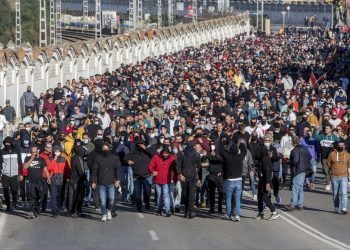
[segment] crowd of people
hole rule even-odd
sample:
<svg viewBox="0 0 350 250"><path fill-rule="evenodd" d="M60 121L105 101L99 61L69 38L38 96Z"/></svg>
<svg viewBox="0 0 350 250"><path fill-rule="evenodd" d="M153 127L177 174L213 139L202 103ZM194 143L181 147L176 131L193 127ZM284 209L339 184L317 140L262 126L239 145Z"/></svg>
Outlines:
<svg viewBox="0 0 350 250"><path fill-rule="evenodd" d="M38 96L28 87L20 101L22 119L18 124L16 111L7 99L5 108L0 108L0 125L2 148L0 152L1 180L7 212L17 209L26 209L29 219L36 218L49 207L53 217L64 214L74 217L83 216L89 206L101 212L103 222L111 220L116 214L117 202L133 204L138 212L150 209L153 192L157 214L168 216L182 212L186 218L195 218L195 209L208 207L209 214L218 213L230 220L240 221L240 206L242 193L248 183L247 191L258 204L258 219L262 219L267 206L271 212L268 220L276 220L279 216L272 201L273 196L277 204L281 204L280 188L292 190L291 201L288 210L304 210L304 189L321 189L324 182L316 180L317 165L322 165L325 189L333 192L334 209L337 214L346 214L350 159L350 128L349 83L350 37L346 34L340 37L332 31L316 28L310 30L268 35L254 32L248 37L241 36L223 41L217 41L155 58L148 58L134 65L124 65L110 72L85 78L73 79L48 90Z"/></svg>

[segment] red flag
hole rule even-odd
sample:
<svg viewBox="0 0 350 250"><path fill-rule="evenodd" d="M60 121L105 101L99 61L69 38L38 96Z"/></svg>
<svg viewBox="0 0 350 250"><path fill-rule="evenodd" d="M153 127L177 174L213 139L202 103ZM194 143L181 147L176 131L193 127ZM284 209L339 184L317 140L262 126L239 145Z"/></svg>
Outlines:
<svg viewBox="0 0 350 250"><path fill-rule="evenodd" d="M314 88L316 84L316 80L317 81L315 76L313 72L311 72L310 75L309 80L309 84L310 84L312 88Z"/></svg>

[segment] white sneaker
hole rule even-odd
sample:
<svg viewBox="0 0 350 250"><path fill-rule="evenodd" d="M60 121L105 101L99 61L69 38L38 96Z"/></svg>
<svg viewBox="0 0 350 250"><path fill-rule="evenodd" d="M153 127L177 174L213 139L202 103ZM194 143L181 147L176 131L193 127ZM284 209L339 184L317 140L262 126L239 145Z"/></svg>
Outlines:
<svg viewBox="0 0 350 250"><path fill-rule="evenodd" d="M107 220L107 215L103 215L101 220L102 222L106 222Z"/></svg>
<svg viewBox="0 0 350 250"><path fill-rule="evenodd" d="M228 220L232 220L234 218L232 216L228 216L225 212L224 218Z"/></svg>
<svg viewBox="0 0 350 250"><path fill-rule="evenodd" d="M325 190L330 191L331 189L331 185L329 184L325 186Z"/></svg>
<svg viewBox="0 0 350 250"><path fill-rule="evenodd" d="M254 202L255 201L259 200L257 199L257 195L254 195L253 198Z"/></svg>
<svg viewBox="0 0 350 250"><path fill-rule="evenodd" d="M240 220L240 218L237 214L234 219L235 222L239 222Z"/></svg>
<svg viewBox="0 0 350 250"><path fill-rule="evenodd" d="M107 221L111 221L112 218L111 211L108 210L107 215Z"/></svg>

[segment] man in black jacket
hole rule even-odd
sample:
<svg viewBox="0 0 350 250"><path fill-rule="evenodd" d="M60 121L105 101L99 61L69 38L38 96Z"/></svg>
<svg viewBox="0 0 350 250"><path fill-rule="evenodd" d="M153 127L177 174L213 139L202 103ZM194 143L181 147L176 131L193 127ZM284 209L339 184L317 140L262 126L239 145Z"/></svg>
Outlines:
<svg viewBox="0 0 350 250"><path fill-rule="evenodd" d="M196 144L200 144L193 141L189 141L187 145L183 152L178 153L177 158L177 171L179 175L180 179L182 183L182 196L184 200L185 204L185 210L184 217L191 219L195 217L194 208L195 196L196 188L200 185L202 177L201 164L200 156L199 155L195 148Z"/></svg>
<svg viewBox="0 0 350 250"><path fill-rule="evenodd" d="M70 208L69 210L72 217L76 217L78 212L80 216L83 216L82 210L83 202L85 194L85 188L86 176L84 166L84 157L85 151L82 145L78 142L74 147L74 154L71 160L71 176L70 183L72 192L70 192L69 204Z"/></svg>
<svg viewBox="0 0 350 250"><path fill-rule="evenodd" d="M264 144L259 146L256 150L254 158L259 162L258 169L259 182L258 185L258 207L259 213L255 219L264 219L263 206L263 202L265 202L265 205L269 207L269 208L272 213L269 220L273 220L277 219L280 215L276 212L274 207L269 197L269 193L271 190L271 186L272 170L273 166L272 165L274 161L278 160L278 154L276 149L272 145L272 137L267 135L264 138Z"/></svg>
<svg viewBox="0 0 350 250"><path fill-rule="evenodd" d="M243 161L247 152L247 148L244 139L240 139L238 144L232 143L225 148L221 146L219 150L222 157L224 161L224 170L225 176L227 180L226 187L226 202L227 210L225 216L226 218L231 220L233 219L232 214L233 214L231 205L233 193L235 196L235 210L236 214L235 217L235 221L240 222L240 201L242 189L242 169Z"/></svg>
<svg viewBox="0 0 350 250"><path fill-rule="evenodd" d="M131 166L133 170L134 190L136 201L136 207L138 212L142 212L142 189L144 195L143 195L147 210L150 209L150 201L151 189L150 174L148 170L148 166L151 159L154 154L150 149L146 147L146 142L142 140L136 143L136 149L130 153L126 155L125 160Z"/></svg>
<svg viewBox="0 0 350 250"><path fill-rule="evenodd" d="M206 158L209 162L209 166L208 168L209 174L207 178L208 179L209 197L209 201L210 207L209 214L214 214L215 212L214 208L215 206L215 192L217 188L218 194L218 214L222 213L223 188L223 159L219 153L218 147L212 142L210 146L210 154L206 154Z"/></svg>
<svg viewBox="0 0 350 250"><path fill-rule="evenodd" d="M290 211L292 211L296 208L303 211L304 195L303 186L304 184L306 172L309 169L311 169L311 161L312 157L307 147L299 144L300 142L299 137L295 136L292 139L292 143L294 147L292 151L291 150L290 161L291 171L293 178L292 183L293 181L293 186L291 204L286 208Z"/></svg>
<svg viewBox="0 0 350 250"><path fill-rule="evenodd" d="M115 187L119 187L120 183L119 178L120 158L111 153L110 145L108 143L104 143L102 147L102 154L97 156L92 171L92 188L95 189L97 185L99 186L101 205L102 217L101 221L103 222L110 221L112 218L111 210L114 206L115 196ZM109 210L107 210L107 197L108 199L108 206Z"/></svg>

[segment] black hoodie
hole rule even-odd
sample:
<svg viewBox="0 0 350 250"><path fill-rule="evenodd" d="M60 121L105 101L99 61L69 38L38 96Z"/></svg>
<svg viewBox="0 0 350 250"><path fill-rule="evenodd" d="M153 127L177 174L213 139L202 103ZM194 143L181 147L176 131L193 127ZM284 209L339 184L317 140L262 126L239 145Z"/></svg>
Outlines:
<svg viewBox="0 0 350 250"><path fill-rule="evenodd" d="M219 151L224 161L224 173L226 178L229 179L235 179L240 178L242 177L243 161L246 155L247 151L246 145L244 143L240 143L238 148L237 144L232 143L232 144L227 147L223 147L221 144L219 147Z"/></svg>
<svg viewBox="0 0 350 250"><path fill-rule="evenodd" d="M177 156L177 172L182 175L187 179L191 180L192 179L197 179L201 180L202 178L201 164L201 160L198 153L195 151L192 145L188 145L184 150L183 152L179 152Z"/></svg>
<svg viewBox="0 0 350 250"><path fill-rule="evenodd" d="M137 177L141 177L145 178L149 176L150 174L148 170L148 166L152 157L152 156L156 154L156 152L154 152L149 148L143 149L139 148L138 144L137 143L136 149L128 154L126 155L125 160L127 162L130 160L134 162L135 163L131 166L133 170L133 176L137 178Z"/></svg>

